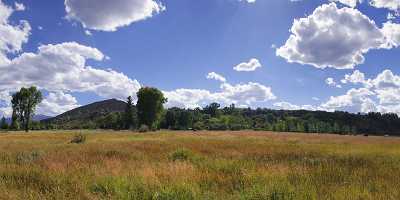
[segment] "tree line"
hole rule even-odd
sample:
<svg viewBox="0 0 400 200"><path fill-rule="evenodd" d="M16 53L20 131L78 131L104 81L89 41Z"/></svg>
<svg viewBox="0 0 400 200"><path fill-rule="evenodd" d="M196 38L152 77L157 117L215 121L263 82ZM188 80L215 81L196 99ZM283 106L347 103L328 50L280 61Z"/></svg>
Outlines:
<svg viewBox="0 0 400 200"><path fill-rule="evenodd" d="M96 120L94 125L88 125L87 128L119 129L118 130L128 129L155 130L158 128L158 123L160 120L161 115L164 109L163 106L167 101L162 92L156 88L144 87L137 92L137 96L138 100L136 106L133 103L133 99L130 95L127 100L125 112L121 113L116 112L114 113L110 113ZM28 88L22 88L12 96L11 102L13 111L12 114L12 123L9 125L4 117L0 121L0 129L15 130L25 130L27 133L29 130L54 129L54 125L43 122L36 122L32 121L32 117L34 116L37 105L41 103L42 99L42 93L35 87Z"/></svg>
<svg viewBox="0 0 400 200"><path fill-rule="evenodd" d="M95 129L134 130L144 131L161 129L180 130L230 130L234 131L239 130L257 130L285 132L325 133L346 134L396 135L400 135L400 120L397 114L391 113L385 114L379 113L357 114L339 111L335 112L296 110L292 111L286 110L275 110L264 108L250 109L252 108L238 108L234 104L224 107L217 103L212 103L202 108L188 109L179 108L175 107L166 109L163 106L167 101L162 92L156 88L145 87L140 89L137 93L137 104L134 105L132 97L128 97L126 103L126 107L124 112L111 112L92 121L85 123L80 127L75 128ZM12 106L13 104L13 122L9 128L1 120L0 128L18 129L15 125L22 124L23 129L53 129L58 128L50 123L43 123L31 122L31 118L36 105L41 101L41 93L34 88L25 89L23 87L20 92L13 95Z"/></svg>

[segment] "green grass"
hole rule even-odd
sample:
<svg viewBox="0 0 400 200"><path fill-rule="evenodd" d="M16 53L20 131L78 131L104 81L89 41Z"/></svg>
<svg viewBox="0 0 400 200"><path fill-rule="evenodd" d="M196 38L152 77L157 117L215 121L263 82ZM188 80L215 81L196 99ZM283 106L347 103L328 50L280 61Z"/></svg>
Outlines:
<svg viewBox="0 0 400 200"><path fill-rule="evenodd" d="M261 132L174 132L161 131L154 133L115 132L111 131L51 131L47 132L17 133L0 133L0 199L118 199L169 200L180 199L207 200L218 199L251 200L344 199L348 200L371 199L400 199L400 138L277 133ZM84 134L87 140L83 143L77 144L70 141L78 134Z"/></svg>

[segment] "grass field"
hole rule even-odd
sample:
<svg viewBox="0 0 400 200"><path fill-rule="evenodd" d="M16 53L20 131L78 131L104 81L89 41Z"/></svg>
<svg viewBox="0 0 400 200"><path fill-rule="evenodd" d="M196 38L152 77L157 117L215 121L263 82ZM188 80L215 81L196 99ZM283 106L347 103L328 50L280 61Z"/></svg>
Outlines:
<svg viewBox="0 0 400 200"><path fill-rule="evenodd" d="M275 200L282 199L372 199L377 200L400 199L400 139L396 138L326 135L255 132L172 132L162 131L155 133L142 133L99 131L85 131L88 140L82 144L71 144L70 142L76 132L62 132L0 133L0 199L152 199L156 200L189 199L199 200L204 199L250 199L254 200L271 199Z"/></svg>

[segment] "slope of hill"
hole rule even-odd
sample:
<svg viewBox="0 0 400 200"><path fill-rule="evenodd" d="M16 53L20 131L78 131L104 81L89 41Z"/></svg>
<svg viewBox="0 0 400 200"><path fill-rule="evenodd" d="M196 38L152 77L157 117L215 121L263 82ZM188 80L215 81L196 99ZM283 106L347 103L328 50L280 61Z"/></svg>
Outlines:
<svg viewBox="0 0 400 200"><path fill-rule="evenodd" d="M40 121L45 120L53 117L45 115L37 114L39 115L34 115L32 119L34 121Z"/></svg>
<svg viewBox="0 0 400 200"><path fill-rule="evenodd" d="M107 115L107 114L117 112L123 112L126 107L126 102L114 99L110 99L104 101L96 102L91 104L76 108L72 110L66 112L53 118L42 120L42 122L46 123L50 123L59 127L69 128L78 127L82 127L82 125L87 124Z"/></svg>

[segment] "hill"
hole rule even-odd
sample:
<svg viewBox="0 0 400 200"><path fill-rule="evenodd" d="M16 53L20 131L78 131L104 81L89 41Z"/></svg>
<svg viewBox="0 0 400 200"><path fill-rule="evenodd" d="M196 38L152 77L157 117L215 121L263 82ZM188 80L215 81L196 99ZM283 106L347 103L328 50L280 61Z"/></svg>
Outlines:
<svg viewBox="0 0 400 200"><path fill-rule="evenodd" d="M50 124L55 125L60 128L68 128L81 127L90 124L90 122L94 122L99 119L111 113L117 113L122 112L126 109L126 104L124 101L113 99L97 102L80 107L73 109L55 117L43 120L41 122Z"/></svg>

